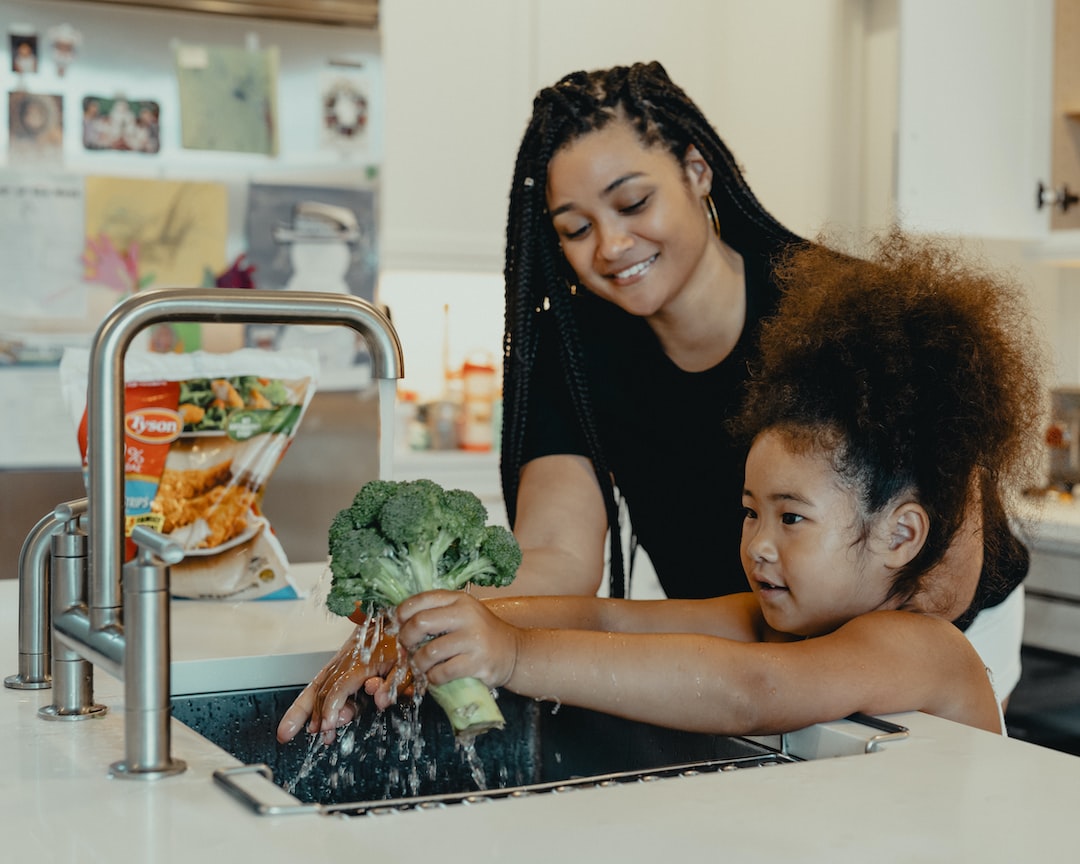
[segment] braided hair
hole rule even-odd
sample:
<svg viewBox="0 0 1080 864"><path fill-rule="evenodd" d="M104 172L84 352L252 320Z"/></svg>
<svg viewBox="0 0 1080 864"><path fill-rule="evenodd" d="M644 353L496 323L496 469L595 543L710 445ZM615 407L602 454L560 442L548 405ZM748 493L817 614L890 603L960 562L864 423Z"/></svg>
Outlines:
<svg viewBox="0 0 1080 864"><path fill-rule="evenodd" d="M577 316L581 296L574 287L578 279L562 255L546 206L547 171L552 156L570 143L617 120L629 121L645 147L665 146L682 165L689 146L694 144L713 170L712 194L726 243L738 251L773 250L798 239L763 209L746 183L733 156L695 104L672 82L659 62L572 73L536 94L531 118L518 151L510 194L504 275L506 287L501 482L510 525L515 523L519 477L523 462L531 379L541 338L555 338L573 409L603 496L610 533L611 596L625 596L626 584L615 483L595 415L587 381L587 364ZM541 328L542 316L551 316L554 327Z"/></svg>
<svg viewBox="0 0 1080 864"><path fill-rule="evenodd" d="M984 541L983 598L1013 588L1004 582L1024 551L1009 532L1002 502L1009 491L1021 488L1037 471L1044 354L1033 333L1022 287L967 256L958 242L935 238L914 238L894 229L874 239L863 258L840 254L821 244L794 248L777 272L784 293L777 314L763 325L757 361L742 411L732 424L744 443L766 429L776 430L797 449L826 454L843 482L857 493L864 540L870 519L902 495L911 495L929 514L929 534L919 553L894 579L890 596L906 603L920 590L920 577L941 561L972 507L981 503Z"/></svg>

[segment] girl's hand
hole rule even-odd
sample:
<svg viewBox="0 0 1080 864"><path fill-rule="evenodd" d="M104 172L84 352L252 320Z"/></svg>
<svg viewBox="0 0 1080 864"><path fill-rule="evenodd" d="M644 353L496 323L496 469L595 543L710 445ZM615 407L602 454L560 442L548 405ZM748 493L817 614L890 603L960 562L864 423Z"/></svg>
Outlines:
<svg viewBox="0 0 1080 864"><path fill-rule="evenodd" d="M304 728L310 734L322 734L324 743L332 743L336 736L336 729L351 722L357 714L353 696L372 676L385 676L398 662L399 649L393 637L385 636L371 648L369 661L365 662L362 658L365 653L360 643L364 631L359 626L334 657L301 693L282 717L276 732L278 742L285 743L291 740Z"/></svg>
<svg viewBox="0 0 1080 864"><path fill-rule="evenodd" d="M413 666L435 685L466 677L477 678L490 687L500 687L509 682L515 666L518 647L518 630L493 614L478 600L461 591L431 591L409 598L397 608L399 626L398 639L401 645L410 652Z"/></svg>

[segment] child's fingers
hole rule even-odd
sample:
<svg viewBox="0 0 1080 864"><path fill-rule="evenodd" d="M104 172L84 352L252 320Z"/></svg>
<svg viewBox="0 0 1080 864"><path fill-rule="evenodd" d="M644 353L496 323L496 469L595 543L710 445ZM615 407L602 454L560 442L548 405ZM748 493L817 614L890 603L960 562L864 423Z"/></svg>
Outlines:
<svg viewBox="0 0 1080 864"><path fill-rule="evenodd" d="M472 658L462 655L456 655L435 665L426 673L429 683L439 685L462 678L472 677L477 678L488 683L484 675L478 673Z"/></svg>
<svg viewBox="0 0 1080 864"><path fill-rule="evenodd" d="M415 595L405 600L397 607L396 614L397 620L403 624L421 611L443 607L453 604L465 595L461 592L442 590L432 590Z"/></svg>
<svg viewBox="0 0 1080 864"><path fill-rule="evenodd" d="M415 668L427 675L433 670L453 663L456 668L467 662L477 667L466 671L471 676L481 667L477 665L487 653L486 644L482 641L478 641L475 633L467 630L450 630L419 645L412 654L412 662Z"/></svg>

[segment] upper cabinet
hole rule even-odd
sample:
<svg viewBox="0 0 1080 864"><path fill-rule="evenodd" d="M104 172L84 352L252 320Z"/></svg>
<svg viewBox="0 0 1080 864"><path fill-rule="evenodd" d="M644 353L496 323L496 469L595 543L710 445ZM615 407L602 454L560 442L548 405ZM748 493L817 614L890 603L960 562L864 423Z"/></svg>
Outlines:
<svg viewBox="0 0 1080 864"><path fill-rule="evenodd" d="M901 224L912 229L985 237L1035 240L1047 237L1050 222L1049 207L1037 207L1038 182L1054 187L1063 181L1050 166L1051 101L1054 52L1054 0L1026 0L1022 3L980 0L899 0L899 79L897 203ZM1075 50L1070 50L1060 62L1075 60ZM1080 176L1071 185L1080 187Z"/></svg>
<svg viewBox="0 0 1080 864"><path fill-rule="evenodd" d="M858 224L863 153L860 135L865 102L862 52L867 4L841 0L731 0L723 3L676 0L661 8L652 0L379 0L386 105L380 251L383 268L502 271L508 196L515 158L536 91L570 71L652 60L661 60L674 80L697 102L731 148L763 204L797 232L813 233L827 223Z"/></svg>
<svg viewBox="0 0 1080 864"><path fill-rule="evenodd" d="M761 203L791 229L810 236L829 223L853 225L861 223L860 190L863 155L860 133L863 123L864 47L870 4L845 0L743 0L674 0L662 8L653 0L536 0L535 42L537 86L548 85L572 70L658 59L674 81L695 101L731 150Z"/></svg>
<svg viewBox="0 0 1080 864"><path fill-rule="evenodd" d="M1051 228L1055 230L1080 229L1080 65L1077 60L1080 43L1080 0L1057 0L1054 33L1053 96L1051 123L1051 181L1047 185L1056 197L1051 205Z"/></svg>
<svg viewBox="0 0 1080 864"><path fill-rule="evenodd" d="M382 0L380 11L386 107L380 249L380 261L383 269L460 270L501 271L508 191L517 147L531 105L530 2L495 0L463 0L451 4L436 0Z"/></svg>

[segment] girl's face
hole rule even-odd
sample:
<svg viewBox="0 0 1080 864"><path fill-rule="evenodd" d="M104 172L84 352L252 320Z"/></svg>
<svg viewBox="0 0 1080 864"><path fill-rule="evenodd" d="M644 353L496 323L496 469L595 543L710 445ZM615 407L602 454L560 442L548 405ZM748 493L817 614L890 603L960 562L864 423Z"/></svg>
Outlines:
<svg viewBox="0 0 1080 864"><path fill-rule="evenodd" d="M814 448L801 452L792 448L788 438L776 431L767 431L756 438L747 457L743 503L745 511L741 545L742 564L769 626L778 631L801 636L821 635L864 613L881 608L892 608L886 601L892 577L883 559L890 542L881 519L870 524L867 538L859 537L860 514L854 490L842 484L827 455Z"/></svg>
<svg viewBox="0 0 1080 864"><path fill-rule="evenodd" d="M662 146L646 148L628 123L620 120L572 141L553 156L548 168L547 204L564 255L585 288L634 315L649 317L661 311L693 283L704 283L703 262L714 239L702 203L713 182L711 169L693 146L683 166Z"/></svg>

